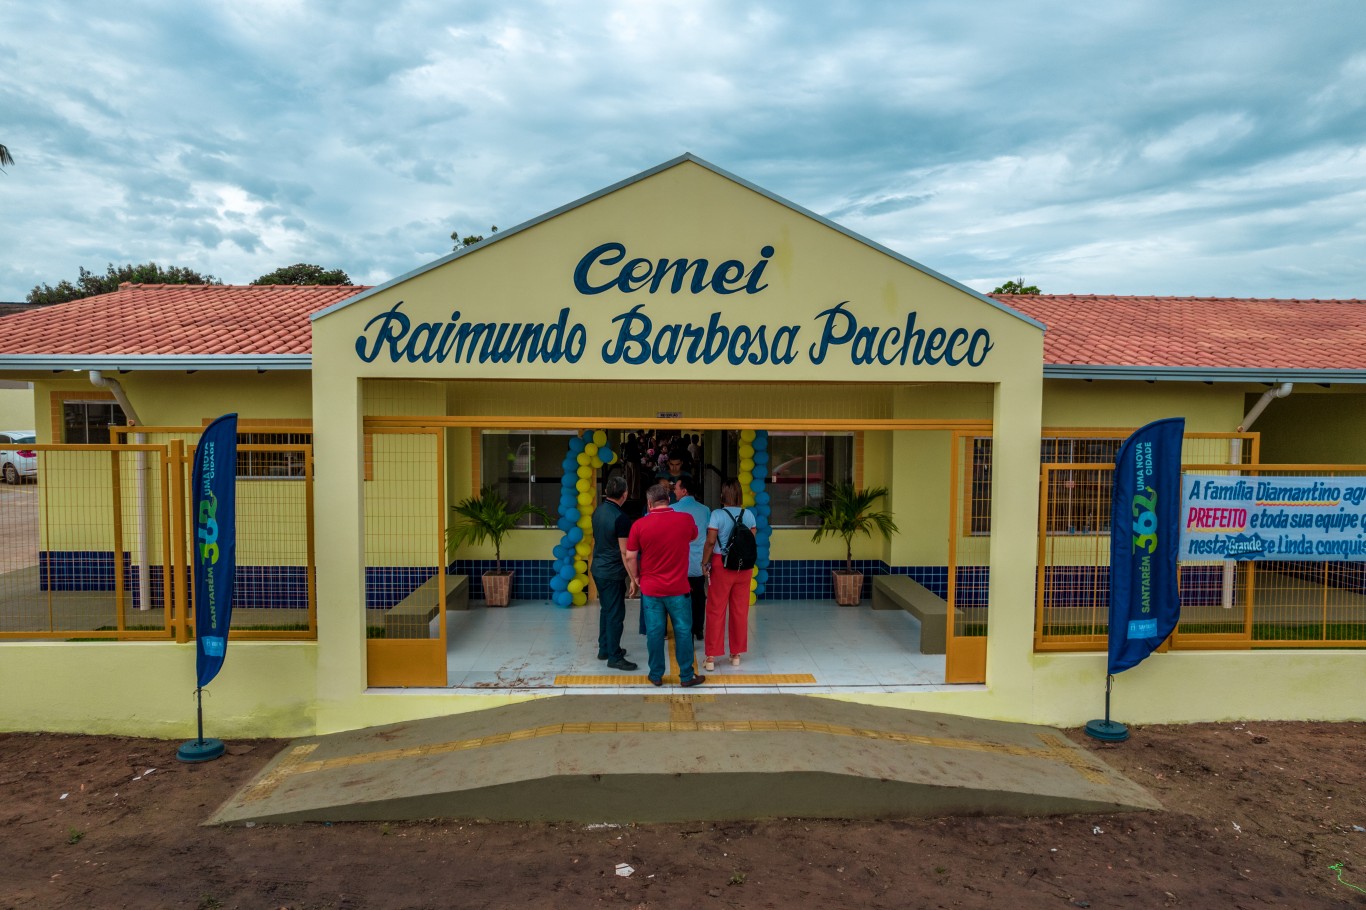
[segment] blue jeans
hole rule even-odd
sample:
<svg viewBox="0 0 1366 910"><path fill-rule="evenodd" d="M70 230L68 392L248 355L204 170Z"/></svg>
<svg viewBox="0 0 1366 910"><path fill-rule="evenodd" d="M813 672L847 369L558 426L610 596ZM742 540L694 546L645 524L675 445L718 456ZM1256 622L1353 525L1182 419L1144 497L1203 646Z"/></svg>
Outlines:
<svg viewBox="0 0 1366 910"><path fill-rule="evenodd" d="M652 680L663 679L666 667L665 613L673 624L675 652L681 682L690 680L694 674L694 660L692 631L692 611L690 594L656 597L642 594L642 608L646 625L649 676Z"/></svg>
<svg viewBox="0 0 1366 910"><path fill-rule="evenodd" d="M600 619L598 645L598 653L607 655L608 660L619 660L626 654L620 643L624 629L626 577L606 578L594 575L594 581L598 591L600 604Z"/></svg>

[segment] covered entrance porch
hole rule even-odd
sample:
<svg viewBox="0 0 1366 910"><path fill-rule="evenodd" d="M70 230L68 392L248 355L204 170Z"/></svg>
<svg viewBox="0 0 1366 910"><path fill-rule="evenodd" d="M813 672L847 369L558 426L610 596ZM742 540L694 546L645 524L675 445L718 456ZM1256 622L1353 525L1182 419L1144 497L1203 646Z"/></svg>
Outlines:
<svg viewBox="0 0 1366 910"><path fill-rule="evenodd" d="M703 453L694 468L709 491L740 470L738 437L745 428L766 432L777 455L753 475L765 477L776 498L766 587L750 610L750 650L740 667L718 666L713 684L740 687L850 688L872 692L985 681L990 532L972 521L989 506L982 481L990 471L980 441L991 436L991 387L840 384L750 384L740 390L718 383L664 383L642 407L640 389L618 383L364 382L366 671L368 685L508 691L553 688L613 691L647 682L605 669L596 659L597 605L591 585L583 606L556 606L550 584L560 532L535 518L505 538L501 562L515 572L511 608L485 607L480 574L494 567L492 548L451 551L442 546L452 506L477 490L500 485L514 505L526 501L546 507L554 521L568 442L586 430L603 432L616 452L641 429L698 437ZM889 488L884 504L902 528L891 540L856 538L853 565L865 575L860 607L835 606L830 569L845 566L843 541L811 542L813 526L792 520L791 497L818 504L828 483ZM947 633L922 650L920 620L902 609L872 609L874 578L884 575L906 575L950 608ZM624 644L638 662L646 652L638 631L638 601L629 603ZM414 624L398 637L385 613L412 609L414 598L424 599ZM944 410L957 398L970 418L897 417L896 411ZM584 415L548 416L530 411L548 400ZM600 499L601 483L621 462L592 472L593 507ZM661 417L654 398L683 403L684 413ZM458 580L468 586L468 599L446 594ZM593 416L586 408L605 405L619 413ZM446 414L412 413L440 403ZM794 481L785 475L793 461L802 463ZM756 416L721 416L726 410L752 411Z"/></svg>

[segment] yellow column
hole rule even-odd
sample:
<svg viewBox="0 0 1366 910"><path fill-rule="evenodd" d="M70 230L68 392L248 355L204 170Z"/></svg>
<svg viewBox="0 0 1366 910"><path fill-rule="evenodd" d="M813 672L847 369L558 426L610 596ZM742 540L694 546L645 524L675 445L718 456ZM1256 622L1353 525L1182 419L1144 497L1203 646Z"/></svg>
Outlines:
<svg viewBox="0 0 1366 910"><path fill-rule="evenodd" d="M356 377L333 378L315 364L313 375L316 549L318 606L317 727L320 733L350 726L340 715L353 707L366 686L364 586L362 385Z"/></svg>
<svg viewBox="0 0 1366 910"><path fill-rule="evenodd" d="M996 385L993 416L992 502L991 507L989 633L987 659L987 684L991 690L994 716L1022 719L1032 716L1033 663L1032 652L1035 571L1037 552L1039 445L1042 415L1042 381L1038 372L1006 380Z"/></svg>

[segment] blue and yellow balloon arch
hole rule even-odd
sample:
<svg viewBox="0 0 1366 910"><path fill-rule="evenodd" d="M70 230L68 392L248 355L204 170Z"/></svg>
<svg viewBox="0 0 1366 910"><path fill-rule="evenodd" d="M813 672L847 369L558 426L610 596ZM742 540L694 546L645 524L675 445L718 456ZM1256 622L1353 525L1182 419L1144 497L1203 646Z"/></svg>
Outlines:
<svg viewBox="0 0 1366 910"><path fill-rule="evenodd" d="M564 460L557 526L563 536L554 549L554 561L550 587L552 601L561 607L582 606L588 602L589 564L593 547L592 516L597 504L597 473L602 467L616 463L619 456L609 447L606 433L601 430L587 430L570 438ZM756 521L757 562L751 581L750 603L754 604L766 590L772 530L770 496L765 487L769 459L767 430L745 430L740 433L738 478L742 489L742 505L752 511Z"/></svg>

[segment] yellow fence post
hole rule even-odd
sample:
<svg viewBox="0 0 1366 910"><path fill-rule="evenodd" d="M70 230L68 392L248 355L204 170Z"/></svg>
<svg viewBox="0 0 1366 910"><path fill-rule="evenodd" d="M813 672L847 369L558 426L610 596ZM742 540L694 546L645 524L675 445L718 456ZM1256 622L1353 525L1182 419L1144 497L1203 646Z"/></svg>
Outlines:
<svg viewBox="0 0 1366 910"><path fill-rule="evenodd" d="M173 578L172 584L165 586L172 599L176 642L183 643L189 642L188 617L189 606L186 574L187 556L185 545L185 517L187 510L184 476L184 441L175 437L170 442L171 493L168 504L171 516L171 544L170 549Z"/></svg>

